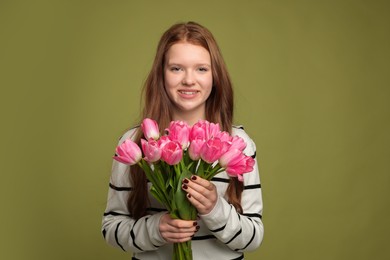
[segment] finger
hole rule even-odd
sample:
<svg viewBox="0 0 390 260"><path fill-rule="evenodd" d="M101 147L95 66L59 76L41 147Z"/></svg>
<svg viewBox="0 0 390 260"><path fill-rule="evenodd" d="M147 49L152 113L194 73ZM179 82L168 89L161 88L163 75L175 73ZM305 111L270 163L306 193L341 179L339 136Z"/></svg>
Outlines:
<svg viewBox="0 0 390 260"><path fill-rule="evenodd" d="M187 185L183 184L182 188L187 192L187 197L190 198L194 199L203 204L205 204L202 202L207 202L212 196L211 192L207 189L197 184L192 183L191 185L191 183Z"/></svg>
<svg viewBox="0 0 390 260"><path fill-rule="evenodd" d="M181 242L190 240L199 229L200 228L199 226L195 226L190 228L184 228L186 229L180 228L176 228L172 226L167 227L169 228L163 228L160 232L162 236L166 240L170 242Z"/></svg>
<svg viewBox="0 0 390 260"><path fill-rule="evenodd" d="M192 230L198 225L197 221L187 220L175 219L171 219L168 224L176 229L185 230Z"/></svg>
<svg viewBox="0 0 390 260"><path fill-rule="evenodd" d="M193 190L207 198L214 198L217 194L215 185L211 182L203 179L196 178L195 181L184 180L182 188L188 192L190 192L190 190ZM194 195L196 194L192 194L190 195Z"/></svg>
<svg viewBox="0 0 390 260"><path fill-rule="evenodd" d="M192 175L191 178L191 182L195 183L209 190L213 190L215 188L214 184L213 184L209 181L198 176L194 175Z"/></svg>
<svg viewBox="0 0 390 260"><path fill-rule="evenodd" d="M194 232L183 233L167 232L161 232L162 238L163 236L165 240L172 242L187 240L193 236L194 234Z"/></svg>
<svg viewBox="0 0 390 260"><path fill-rule="evenodd" d="M159 226L161 236L168 242L177 243L189 241L193 237L195 233L199 228L196 221L190 221L177 219L173 219L168 213L162 216L160 223L160 228Z"/></svg>
<svg viewBox="0 0 390 260"><path fill-rule="evenodd" d="M183 181L183 188L187 193L187 197L190 202L193 206L197 208L198 212L202 214L206 214L210 212L214 207L216 203L217 199L217 194L215 186L210 182L206 180L198 178L191 178L195 181L186 181L188 182Z"/></svg>
<svg viewBox="0 0 390 260"><path fill-rule="evenodd" d="M208 205L210 201L210 198L206 195L196 190L189 187L186 191L187 191L187 198L193 203L196 208L200 207L204 207Z"/></svg>
<svg viewBox="0 0 390 260"><path fill-rule="evenodd" d="M170 231L160 231L161 236L167 241L172 242L181 242L190 240L194 235L197 230L198 229L194 229L194 230L186 232L178 231L180 230Z"/></svg>
<svg viewBox="0 0 390 260"><path fill-rule="evenodd" d="M194 232L190 233L167 233L163 234L162 232L162 237L163 235L164 239L168 241L168 242L177 243L185 242L191 240L194 235Z"/></svg>
<svg viewBox="0 0 390 260"><path fill-rule="evenodd" d="M163 231L172 232L193 232L197 226L197 222L195 221L191 221L176 219L172 219L172 217L168 214L166 214L161 217L160 224L160 231L165 232Z"/></svg>
<svg viewBox="0 0 390 260"><path fill-rule="evenodd" d="M218 197L213 198L209 197L207 197L201 194L194 190L190 190L187 194L187 198L192 205L197 209L200 214L206 214L210 212L214 207L216 203L217 199L216 198Z"/></svg>

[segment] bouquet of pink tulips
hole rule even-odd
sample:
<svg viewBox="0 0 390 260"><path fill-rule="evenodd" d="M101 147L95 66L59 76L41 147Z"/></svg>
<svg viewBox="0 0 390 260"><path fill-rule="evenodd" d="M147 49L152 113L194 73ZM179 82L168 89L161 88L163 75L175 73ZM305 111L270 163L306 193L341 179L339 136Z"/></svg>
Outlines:
<svg viewBox="0 0 390 260"><path fill-rule="evenodd" d="M142 122L141 126L145 139L141 139L141 148L129 138L116 148L115 160L128 165L138 164L144 171L151 184L151 194L162 204L166 207L172 217L187 220L195 220L197 216L197 211L187 199L185 193L182 189L182 182L184 178L189 178L195 174L202 178L209 180L217 174L225 170L228 175L243 180L242 175L253 170L254 162L253 158L242 153L246 146L243 139L237 136L232 136L228 133L220 130L219 125L202 120L191 127L183 121L172 121L164 136L160 136L158 124L154 120L146 118ZM191 241L174 244L173 259L187 260L192 259Z"/></svg>

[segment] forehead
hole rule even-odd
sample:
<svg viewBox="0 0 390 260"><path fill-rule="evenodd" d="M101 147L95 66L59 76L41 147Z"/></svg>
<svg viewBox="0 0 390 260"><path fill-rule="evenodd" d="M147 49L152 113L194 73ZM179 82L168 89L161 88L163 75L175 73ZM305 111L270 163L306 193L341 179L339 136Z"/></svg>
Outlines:
<svg viewBox="0 0 390 260"><path fill-rule="evenodd" d="M185 42L179 42L181 43L176 43L171 46L168 50L166 54L166 61L169 63L203 63L210 64L211 60L209 52L202 46L189 43Z"/></svg>

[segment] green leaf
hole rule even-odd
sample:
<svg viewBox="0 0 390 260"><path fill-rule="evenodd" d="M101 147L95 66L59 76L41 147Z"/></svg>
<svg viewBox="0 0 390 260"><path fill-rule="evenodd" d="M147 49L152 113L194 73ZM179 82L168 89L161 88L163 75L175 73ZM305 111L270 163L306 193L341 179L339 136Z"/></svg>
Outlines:
<svg viewBox="0 0 390 260"><path fill-rule="evenodd" d="M186 196L187 193L182 189L182 182L184 178L190 178L191 174L185 166L183 161L182 163L181 161L180 167L176 167L177 174L179 177L177 184L176 190L174 196L175 205L177 209L179 218L181 219L188 220L192 220L196 219L196 210L194 206L189 202Z"/></svg>
<svg viewBox="0 0 390 260"><path fill-rule="evenodd" d="M203 178L204 176L204 161L202 160L200 160L198 169L196 174L200 177Z"/></svg>

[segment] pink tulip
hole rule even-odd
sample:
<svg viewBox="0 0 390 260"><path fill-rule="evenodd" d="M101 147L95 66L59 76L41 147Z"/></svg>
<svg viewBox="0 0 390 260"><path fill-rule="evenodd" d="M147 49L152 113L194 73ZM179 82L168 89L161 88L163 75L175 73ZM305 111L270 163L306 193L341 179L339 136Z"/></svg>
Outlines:
<svg viewBox="0 0 390 260"><path fill-rule="evenodd" d="M227 151L228 147L228 143L224 142L223 142L218 138L213 138L211 139L210 139L203 145L201 153L201 157L204 161L208 163L212 163L218 160L222 154L223 154Z"/></svg>
<svg viewBox="0 0 390 260"><path fill-rule="evenodd" d="M161 149L166 143L167 143L171 141L169 137L165 135L163 136L161 136L158 141L158 144Z"/></svg>
<svg viewBox="0 0 390 260"><path fill-rule="evenodd" d="M236 164L231 166L226 167L226 171L229 176L236 177L239 179L237 180L243 181L243 176L241 176L245 173L251 172L255 163L254 159L253 158L249 156L245 156L243 159Z"/></svg>
<svg viewBox="0 0 390 260"><path fill-rule="evenodd" d="M220 131L216 133L215 136L215 137L220 139L223 142L231 142L232 137L231 136L228 132L224 131Z"/></svg>
<svg viewBox="0 0 390 260"><path fill-rule="evenodd" d="M126 139L121 145L117 146L115 156L112 158L122 163L129 165L133 165L137 163L141 160L142 156L142 154L141 150L137 144L131 140L130 139Z"/></svg>
<svg viewBox="0 0 390 260"><path fill-rule="evenodd" d="M237 149L241 151L242 151L246 148L246 144L243 138L242 138L238 136L233 136L235 137L232 137L230 142L231 144L229 149Z"/></svg>
<svg viewBox="0 0 390 260"><path fill-rule="evenodd" d="M205 142L205 140L201 139L196 139L192 141L189 147L188 152L191 159L195 161L200 159L201 158L201 154L202 148Z"/></svg>
<svg viewBox="0 0 390 260"><path fill-rule="evenodd" d="M191 128L190 127L186 122L182 121L172 121L170 124L169 128L167 129L169 138L173 141L176 141L180 143L183 149L187 148L189 144L189 137Z"/></svg>
<svg viewBox="0 0 390 260"><path fill-rule="evenodd" d="M145 118L142 123L141 126L143 132L146 139L148 140L151 138L155 140L157 140L158 139L160 135L159 132L159 128L157 122L151 119L147 118Z"/></svg>
<svg viewBox="0 0 390 260"><path fill-rule="evenodd" d="M180 143L179 143L175 141L167 141L161 146L160 147L162 151L161 157L162 159L163 160L170 165L175 165L179 163L183 156L183 151Z"/></svg>
<svg viewBox="0 0 390 260"><path fill-rule="evenodd" d="M218 136L216 135L218 135L220 131L220 127L218 123L217 124L211 123L209 125L208 134L209 138L213 138Z"/></svg>
<svg viewBox="0 0 390 260"><path fill-rule="evenodd" d="M190 141L194 140L195 139L203 139L207 141L211 138L216 137L219 132L220 132L220 128L219 124L217 124L211 123L205 120L199 120L198 122L193 125L191 130L190 137Z"/></svg>
<svg viewBox="0 0 390 260"><path fill-rule="evenodd" d="M223 168L227 168L229 165L233 165L242 160L245 155L239 150L237 149L229 149L227 152L222 155L219 159L219 163Z"/></svg>
<svg viewBox="0 0 390 260"><path fill-rule="evenodd" d="M157 141L153 139L150 139L147 141L143 139L141 139L142 150L143 150L145 160L152 163L157 161L161 158L161 154L162 152L159 146Z"/></svg>
<svg viewBox="0 0 390 260"><path fill-rule="evenodd" d="M208 138L207 130L206 123L208 121L204 121L200 120L192 126L190 134L190 140L191 142L194 140L198 139L207 140Z"/></svg>
<svg viewBox="0 0 390 260"><path fill-rule="evenodd" d="M219 164L224 168L229 176L236 177L241 181L243 180L242 174L252 171L255 163L254 159L252 157L244 155L239 149L231 149L221 156L219 160Z"/></svg>

